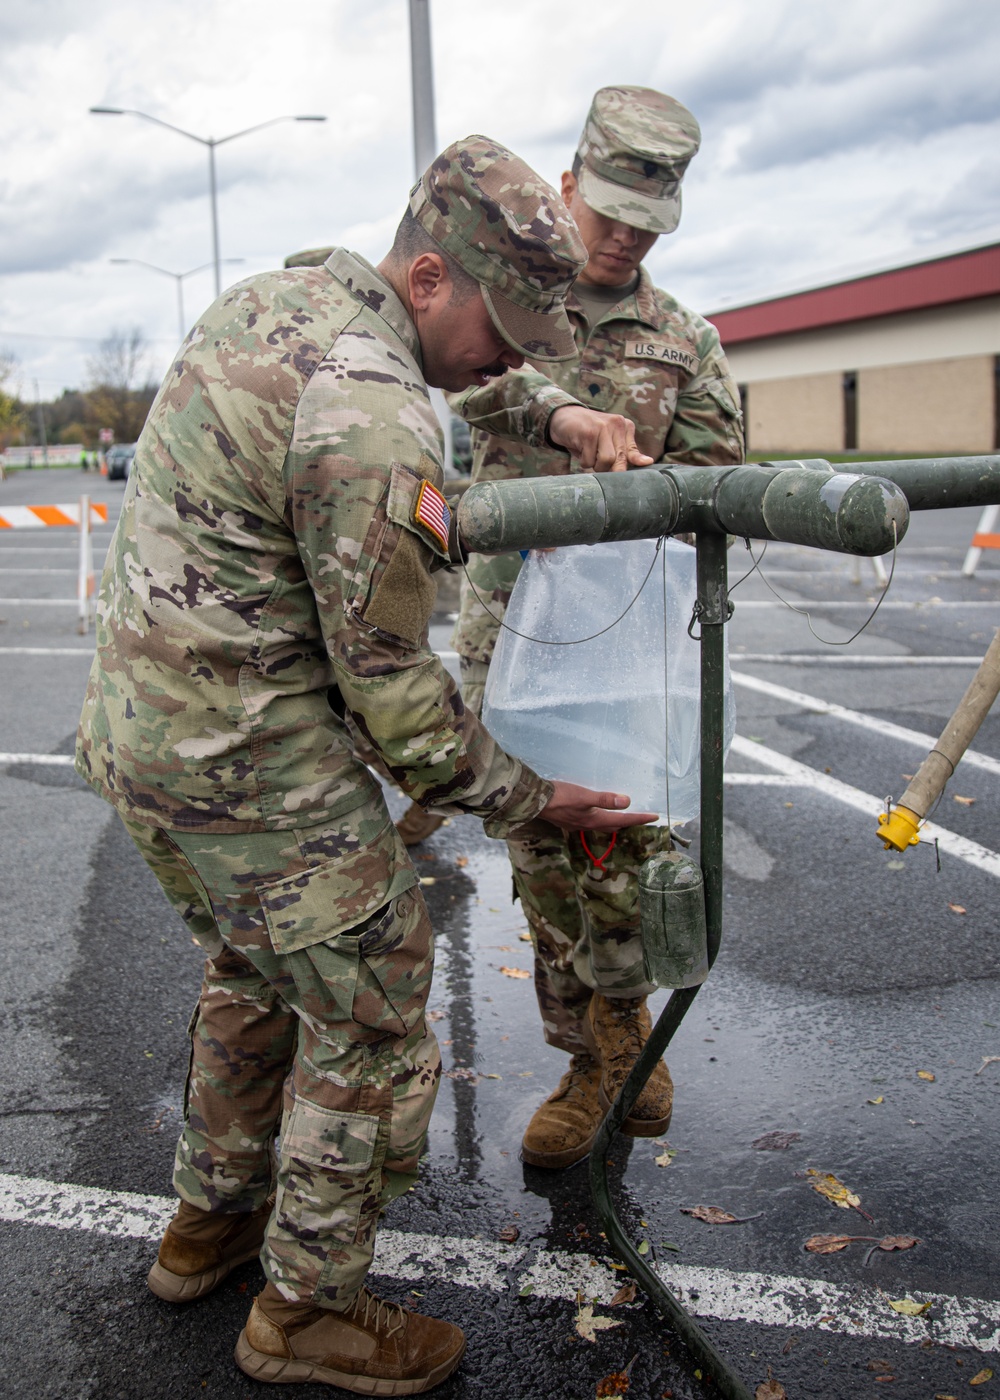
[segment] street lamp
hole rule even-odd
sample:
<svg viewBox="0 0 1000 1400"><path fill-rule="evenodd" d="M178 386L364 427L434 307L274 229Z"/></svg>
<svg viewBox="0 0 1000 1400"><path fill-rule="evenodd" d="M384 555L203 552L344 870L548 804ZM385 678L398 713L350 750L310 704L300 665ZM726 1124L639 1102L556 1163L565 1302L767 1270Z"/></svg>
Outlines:
<svg viewBox="0 0 1000 1400"><path fill-rule="evenodd" d="M129 264L138 265L176 280L177 288L177 295L179 338L183 342L186 332L182 284L184 279L213 266L213 263L206 263L192 269L179 273L168 270L141 260L130 258L112 258L108 260L114 264ZM243 263L245 259L238 257L221 259L222 263L228 264Z"/></svg>
<svg viewBox="0 0 1000 1400"><path fill-rule="evenodd" d="M171 130L208 148L209 160L209 183L212 223L213 263L215 274L215 293L217 297L221 292L221 282L218 225L215 151L216 147L243 136L284 121L326 122L327 118L321 115L290 115L277 117L231 134L222 138L206 138L190 132L149 114L133 109L122 109L96 105L88 110L93 114L118 115L133 115Z"/></svg>

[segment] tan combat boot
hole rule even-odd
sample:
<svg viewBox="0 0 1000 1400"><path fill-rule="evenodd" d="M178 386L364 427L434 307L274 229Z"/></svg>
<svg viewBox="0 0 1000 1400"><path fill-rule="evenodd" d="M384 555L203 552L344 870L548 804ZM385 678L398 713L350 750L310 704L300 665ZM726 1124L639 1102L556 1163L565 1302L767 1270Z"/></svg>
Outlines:
<svg viewBox="0 0 1000 1400"><path fill-rule="evenodd" d="M584 1038L603 1067L598 1100L606 1113L616 1098L650 1034L652 1022L645 998L608 998L594 992L584 1025ZM662 1060L654 1070L621 1130L626 1135L655 1137L667 1131L671 1120L673 1088L669 1072Z"/></svg>
<svg viewBox="0 0 1000 1400"><path fill-rule="evenodd" d="M254 1302L248 1322L237 1343L234 1357L242 1372L260 1381L283 1383L324 1383L366 1395L390 1396L419 1394L442 1382L458 1366L465 1349L465 1336L458 1327L381 1300L363 1287L346 1313L285 1300L270 1282Z"/></svg>
<svg viewBox="0 0 1000 1400"><path fill-rule="evenodd" d="M405 846L409 847L419 844L439 829L445 819L443 815L427 811L414 800L399 820L395 824Z"/></svg>
<svg viewBox="0 0 1000 1400"><path fill-rule="evenodd" d="M159 1249L158 1256L147 1277L148 1286L157 1296L171 1302L189 1302L206 1295L225 1279L234 1268L254 1258L259 1254L275 1199L272 1195L263 1206L251 1214L206 1212L181 1200L176 1216L168 1225Z"/></svg>
<svg viewBox="0 0 1000 1400"><path fill-rule="evenodd" d="M590 1152L598 1128L604 1116L598 1096L601 1073L599 1064L588 1053L579 1053L572 1056L569 1070L564 1074L558 1087L532 1116L522 1142L522 1160L530 1165L552 1169L566 1168L581 1160Z"/></svg>

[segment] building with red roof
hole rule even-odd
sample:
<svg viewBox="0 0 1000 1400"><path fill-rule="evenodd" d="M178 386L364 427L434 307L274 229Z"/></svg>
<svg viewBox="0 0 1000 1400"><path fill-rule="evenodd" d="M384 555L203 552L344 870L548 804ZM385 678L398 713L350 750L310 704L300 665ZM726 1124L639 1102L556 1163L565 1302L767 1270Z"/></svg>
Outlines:
<svg viewBox="0 0 1000 1400"><path fill-rule="evenodd" d="M750 449L756 452L830 453L856 450L861 454L995 452L1000 446L1000 242L719 311L708 317L717 327L743 397Z"/></svg>

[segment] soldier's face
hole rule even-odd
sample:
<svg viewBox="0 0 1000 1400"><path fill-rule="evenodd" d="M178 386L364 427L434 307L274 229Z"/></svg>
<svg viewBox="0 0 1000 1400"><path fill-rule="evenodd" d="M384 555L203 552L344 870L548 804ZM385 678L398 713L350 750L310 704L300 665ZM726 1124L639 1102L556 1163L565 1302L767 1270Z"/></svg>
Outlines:
<svg viewBox="0 0 1000 1400"><path fill-rule="evenodd" d="M484 385L510 368L519 369L524 363L524 357L510 347L496 329L481 295L477 291L465 300L453 299L451 280L414 279L412 275L416 262L411 269L410 297L414 321L420 341L425 379L428 384L452 392L458 392L474 385Z"/></svg>
<svg viewBox="0 0 1000 1400"><path fill-rule="evenodd" d="M640 230L612 219L590 208L581 197L575 176L566 171L562 178L562 196L578 227L588 252L588 263L577 280L594 285L615 286L627 284L633 277L640 264L657 240L658 234Z"/></svg>

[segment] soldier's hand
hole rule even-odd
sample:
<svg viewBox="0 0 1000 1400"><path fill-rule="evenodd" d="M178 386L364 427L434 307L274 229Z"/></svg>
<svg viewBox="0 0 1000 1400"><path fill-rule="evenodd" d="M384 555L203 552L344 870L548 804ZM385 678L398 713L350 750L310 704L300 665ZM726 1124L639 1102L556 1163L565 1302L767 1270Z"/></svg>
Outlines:
<svg viewBox="0 0 1000 1400"><path fill-rule="evenodd" d="M612 831L630 826L648 823L657 819L657 814L648 812L625 812L631 800L622 794L595 791L569 782L555 781L553 796L538 815L541 819L566 830L601 830Z"/></svg>
<svg viewBox="0 0 1000 1400"><path fill-rule="evenodd" d="M553 412L548 423L548 436L554 444L564 448L589 471L625 471L630 466L646 466L652 464L653 458L641 453L636 445L634 424L622 415L601 413L582 406L564 406Z"/></svg>

